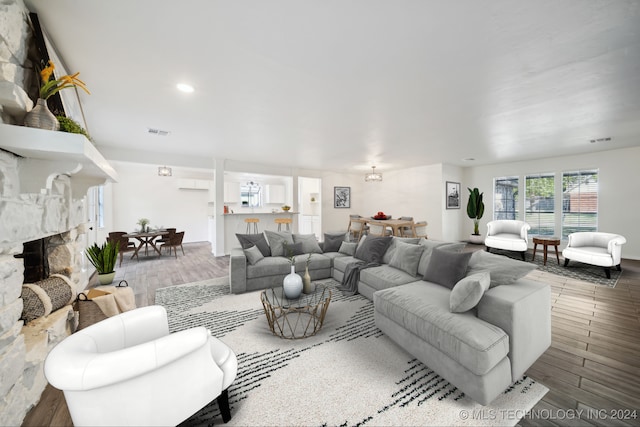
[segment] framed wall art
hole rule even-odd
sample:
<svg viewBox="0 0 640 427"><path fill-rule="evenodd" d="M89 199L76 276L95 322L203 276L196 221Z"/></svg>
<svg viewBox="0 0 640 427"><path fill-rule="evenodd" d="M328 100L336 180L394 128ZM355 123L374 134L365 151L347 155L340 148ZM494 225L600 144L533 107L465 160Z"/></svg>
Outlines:
<svg viewBox="0 0 640 427"><path fill-rule="evenodd" d="M334 187L334 208L350 208L350 187Z"/></svg>
<svg viewBox="0 0 640 427"><path fill-rule="evenodd" d="M460 183L456 182L451 182L447 181L446 184L445 194L446 200L446 209L460 209Z"/></svg>

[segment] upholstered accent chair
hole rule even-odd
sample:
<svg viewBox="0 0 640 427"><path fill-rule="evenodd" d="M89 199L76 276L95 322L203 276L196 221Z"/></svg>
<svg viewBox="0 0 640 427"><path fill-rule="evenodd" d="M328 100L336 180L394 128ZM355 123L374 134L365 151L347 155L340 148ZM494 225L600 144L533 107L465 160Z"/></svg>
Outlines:
<svg viewBox="0 0 640 427"><path fill-rule="evenodd" d="M530 228L529 224L523 221L515 220L494 220L487 223L487 235L485 241L485 245L488 251L493 248L520 252L523 260L525 260L526 252L528 248L528 237L527 233Z"/></svg>
<svg viewBox="0 0 640 427"><path fill-rule="evenodd" d="M74 426L87 426L176 425L187 419L216 398L225 423L231 418L227 390L237 375L237 360L233 351L221 341L211 335L205 327L197 327L169 334L166 310L161 306L149 306L126 312L96 323L69 336L52 349L45 361L44 368L45 376L51 385L63 391Z"/></svg>
<svg viewBox="0 0 640 427"><path fill-rule="evenodd" d="M568 242L567 246L562 253L565 259L564 266L566 267L570 260L603 267L607 278L610 279L611 275L610 271L611 267L616 267L619 272L621 269L621 246L626 243L625 237L615 234L600 232L576 232L568 235Z"/></svg>

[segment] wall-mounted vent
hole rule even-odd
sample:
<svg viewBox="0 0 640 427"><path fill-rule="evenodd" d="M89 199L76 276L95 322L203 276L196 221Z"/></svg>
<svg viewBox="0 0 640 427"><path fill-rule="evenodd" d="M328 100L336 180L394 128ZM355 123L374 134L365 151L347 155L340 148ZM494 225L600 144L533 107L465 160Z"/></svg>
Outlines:
<svg viewBox="0 0 640 427"><path fill-rule="evenodd" d="M610 137L605 137L607 138L592 139L591 138L590 143L596 143L609 142L613 139Z"/></svg>
<svg viewBox="0 0 640 427"><path fill-rule="evenodd" d="M160 129L148 128L148 133L153 135L162 136L167 136L171 133L169 131L161 130Z"/></svg>

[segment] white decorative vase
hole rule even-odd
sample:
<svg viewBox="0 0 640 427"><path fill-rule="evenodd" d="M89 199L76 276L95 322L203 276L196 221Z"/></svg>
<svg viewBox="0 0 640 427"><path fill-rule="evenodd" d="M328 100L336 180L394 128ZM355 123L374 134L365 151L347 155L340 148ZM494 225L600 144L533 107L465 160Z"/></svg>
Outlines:
<svg viewBox="0 0 640 427"><path fill-rule="evenodd" d="M298 299L303 289L302 279L299 275L295 273L295 267L293 264L291 267L291 273L285 276L283 283L283 289L285 296L289 299Z"/></svg>
<svg viewBox="0 0 640 427"><path fill-rule="evenodd" d="M477 235L471 234L469 238L470 243L479 245L484 243L484 239L482 235Z"/></svg>
<svg viewBox="0 0 640 427"><path fill-rule="evenodd" d="M29 127L58 131L60 126L56 116L48 109L47 100L40 98L37 101L36 106L31 111L26 114L24 121L25 126Z"/></svg>
<svg viewBox="0 0 640 427"><path fill-rule="evenodd" d="M305 266L305 273L303 277L303 293L308 294L312 294L315 290L315 285L311 280L308 269L308 265L306 268Z"/></svg>

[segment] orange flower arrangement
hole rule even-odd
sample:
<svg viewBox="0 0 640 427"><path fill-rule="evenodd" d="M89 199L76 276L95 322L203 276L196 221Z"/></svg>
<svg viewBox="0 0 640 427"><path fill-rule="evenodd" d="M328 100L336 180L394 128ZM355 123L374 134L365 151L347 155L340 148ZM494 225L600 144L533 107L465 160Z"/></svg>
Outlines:
<svg viewBox="0 0 640 427"><path fill-rule="evenodd" d="M55 67L52 61L49 61L47 66L39 73L42 81L42 85L40 88L40 98L47 100L46 99L63 89L71 87L79 87L84 90L88 95L90 93L84 82L78 79L79 72L72 75L65 75L58 79L51 79Z"/></svg>

